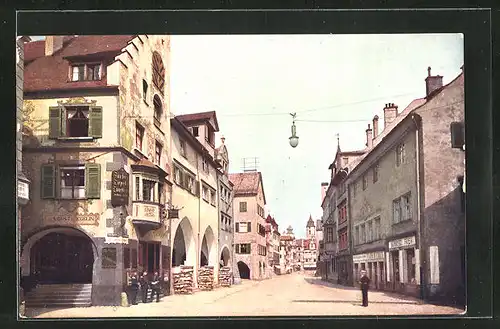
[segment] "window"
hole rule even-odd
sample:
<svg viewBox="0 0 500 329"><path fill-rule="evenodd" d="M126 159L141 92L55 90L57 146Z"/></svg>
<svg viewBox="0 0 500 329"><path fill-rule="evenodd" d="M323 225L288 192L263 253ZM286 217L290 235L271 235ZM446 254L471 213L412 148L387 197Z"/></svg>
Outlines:
<svg viewBox="0 0 500 329"><path fill-rule="evenodd" d="M153 99L154 113L154 124L159 127L160 125L161 127L161 119L163 111L162 104L162 103L158 95L155 95Z"/></svg>
<svg viewBox="0 0 500 329"><path fill-rule="evenodd" d="M143 99L147 104L147 100L148 84L146 81L146 80L143 79Z"/></svg>
<svg viewBox="0 0 500 329"><path fill-rule="evenodd" d="M399 198L393 201L393 222L395 223L399 223L401 220L401 205L400 198Z"/></svg>
<svg viewBox="0 0 500 329"><path fill-rule="evenodd" d="M162 59L161 55L157 52L155 51L153 54L153 84L157 87L159 91L163 94L165 85L165 68Z"/></svg>
<svg viewBox="0 0 500 329"><path fill-rule="evenodd" d="M353 188L353 196L355 197L357 194L357 181L356 181L352 184Z"/></svg>
<svg viewBox="0 0 500 329"><path fill-rule="evenodd" d="M238 244L236 249L236 253L241 254L250 254L251 252L251 244Z"/></svg>
<svg viewBox="0 0 500 329"><path fill-rule="evenodd" d="M136 123L136 148L141 151L143 151L143 146L144 130L144 126L143 128L140 124Z"/></svg>
<svg viewBox="0 0 500 329"><path fill-rule="evenodd" d="M123 261L124 267L125 269L129 269L131 268L130 255L130 248L126 247L123 250Z"/></svg>
<svg viewBox="0 0 500 329"><path fill-rule="evenodd" d="M348 164L349 162L349 158L348 157L344 157L343 160L343 162L344 166Z"/></svg>
<svg viewBox="0 0 500 329"><path fill-rule="evenodd" d="M401 164L405 163L405 157L406 159L405 151L405 147L404 143L400 144L399 144L396 149L396 166L400 166Z"/></svg>
<svg viewBox="0 0 500 329"><path fill-rule="evenodd" d="M369 242L373 241L373 224L370 220L367 224L367 242Z"/></svg>
<svg viewBox="0 0 500 329"><path fill-rule="evenodd" d="M195 179L192 175L188 174L186 174L186 183L185 187L187 191L194 195L196 195L196 190Z"/></svg>
<svg viewBox="0 0 500 329"><path fill-rule="evenodd" d="M259 223L257 224L258 234L260 235L264 237L265 237L266 234L265 227Z"/></svg>
<svg viewBox="0 0 500 329"><path fill-rule="evenodd" d="M211 189L210 192L211 197L210 202L211 205L214 206L216 205L216 193L215 191Z"/></svg>
<svg viewBox="0 0 500 329"><path fill-rule="evenodd" d="M155 163L160 166L161 165L161 161L162 145L158 142L156 142L155 145Z"/></svg>
<svg viewBox="0 0 500 329"><path fill-rule="evenodd" d="M362 178L362 186L363 190L366 190L367 186L368 182L367 184L367 176L365 173Z"/></svg>
<svg viewBox="0 0 500 329"><path fill-rule="evenodd" d="M362 244L366 242L366 237L365 224L361 224L360 227L360 244Z"/></svg>
<svg viewBox="0 0 500 329"><path fill-rule="evenodd" d="M205 158L203 158L202 161L202 168L204 172L209 173L209 167L208 160Z"/></svg>
<svg viewBox="0 0 500 329"><path fill-rule="evenodd" d="M402 219L403 221L412 219L411 199L411 194L409 193L403 196L402 195L401 201Z"/></svg>
<svg viewBox="0 0 500 329"><path fill-rule="evenodd" d="M242 212L247 212L247 202L240 202L239 205L239 211Z"/></svg>
<svg viewBox="0 0 500 329"><path fill-rule="evenodd" d="M186 146L186 142L184 140L180 140L180 154L184 157L186 158L187 156Z"/></svg>
<svg viewBox="0 0 500 329"><path fill-rule="evenodd" d="M199 127L195 126L197 127L192 127L192 132L195 137L198 137L199 135Z"/></svg>
<svg viewBox="0 0 500 329"><path fill-rule="evenodd" d="M343 222L347 221L347 210L346 203L344 200L339 206L338 210L339 224L343 223Z"/></svg>
<svg viewBox="0 0 500 329"><path fill-rule="evenodd" d="M263 218L264 218L265 214L264 213L264 209L259 205L257 205L257 211L259 216Z"/></svg>
<svg viewBox="0 0 500 329"><path fill-rule="evenodd" d="M87 73L86 80L91 80L96 81L101 79L100 68L101 70L101 65L99 64L88 64L87 67Z"/></svg>
<svg viewBox="0 0 500 329"><path fill-rule="evenodd" d="M408 249L406 250L407 270L407 277L408 283L416 284L416 267L415 250L413 249Z"/></svg>
<svg viewBox="0 0 500 329"><path fill-rule="evenodd" d="M62 199L89 199L100 198L101 180L100 164L88 163L84 165L72 166L63 166L59 167L53 164L42 165L41 172L41 199L52 199L59 197ZM60 187L56 191L56 186ZM55 184L58 179L59 183Z"/></svg>
<svg viewBox="0 0 500 329"><path fill-rule="evenodd" d="M72 81L83 81L85 77L85 65L76 65L72 66Z"/></svg>
<svg viewBox="0 0 500 329"><path fill-rule="evenodd" d="M379 240L381 237L381 224L380 217L378 217L374 219L374 238L375 240Z"/></svg>
<svg viewBox="0 0 500 329"><path fill-rule="evenodd" d="M215 133L211 128L212 127L206 126L205 129L205 139L209 144L213 146L214 145Z"/></svg>
<svg viewBox="0 0 500 329"><path fill-rule="evenodd" d="M155 201L155 195L154 191L156 182L151 180L143 179L142 182L142 201L149 201L151 202Z"/></svg>
<svg viewBox="0 0 500 329"><path fill-rule="evenodd" d="M327 227L326 230L326 242L333 242L334 238L333 240L333 227Z"/></svg>
<svg viewBox="0 0 500 329"><path fill-rule="evenodd" d="M182 184L183 179L182 178L183 174L182 169L176 166L174 166L174 180L177 185L181 186Z"/></svg>
<svg viewBox="0 0 500 329"><path fill-rule="evenodd" d="M241 233L246 233L251 232L251 222L239 222L241 223L236 223L236 232Z"/></svg>
<svg viewBox="0 0 500 329"><path fill-rule="evenodd" d="M378 173L379 169L379 165L377 162L373 168L373 183L374 183L378 181Z"/></svg>
<svg viewBox="0 0 500 329"><path fill-rule="evenodd" d="M208 188L204 185L202 185L202 196L203 200L204 200L208 202Z"/></svg>
<svg viewBox="0 0 500 329"><path fill-rule="evenodd" d="M62 199L83 199L85 196L85 166L79 166L77 167L60 167L61 177L61 188L60 195Z"/></svg>
<svg viewBox="0 0 500 329"><path fill-rule="evenodd" d="M76 106L65 106L49 107L49 138L53 139L66 138L76 138L83 137L102 138L102 107L84 106L74 105Z"/></svg>

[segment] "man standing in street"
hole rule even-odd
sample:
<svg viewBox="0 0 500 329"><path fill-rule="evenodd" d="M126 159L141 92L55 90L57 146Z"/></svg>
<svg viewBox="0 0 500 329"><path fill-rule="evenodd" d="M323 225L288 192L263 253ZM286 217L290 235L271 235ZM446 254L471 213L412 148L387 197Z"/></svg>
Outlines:
<svg viewBox="0 0 500 329"><path fill-rule="evenodd" d="M145 270L142 275L140 279L140 284L142 296L142 301L143 303L147 303L147 295L149 287L148 273Z"/></svg>
<svg viewBox="0 0 500 329"><path fill-rule="evenodd" d="M159 272L155 272L151 283L152 295L152 299L156 297L156 302L159 302L160 290L160 277L158 273Z"/></svg>
<svg viewBox="0 0 500 329"><path fill-rule="evenodd" d="M371 280L370 279L367 275L365 270L362 270L361 273L360 281L359 282L361 287L362 297L362 305L363 307L367 307L368 305L368 293L369 285Z"/></svg>

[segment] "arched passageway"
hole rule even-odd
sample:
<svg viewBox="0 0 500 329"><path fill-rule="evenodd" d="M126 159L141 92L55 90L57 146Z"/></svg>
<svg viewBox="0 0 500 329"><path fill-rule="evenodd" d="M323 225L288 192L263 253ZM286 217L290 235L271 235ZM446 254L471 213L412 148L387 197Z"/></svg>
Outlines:
<svg viewBox="0 0 500 329"><path fill-rule="evenodd" d="M224 247L221 253L220 261L221 265L226 266L230 266L230 253L228 248L226 247Z"/></svg>
<svg viewBox="0 0 500 329"><path fill-rule="evenodd" d="M237 264L241 279L250 279L250 269L247 264L241 261L240 260Z"/></svg>
<svg viewBox="0 0 500 329"><path fill-rule="evenodd" d="M215 266L217 262L217 249L216 240L213 232L210 226L208 226L204 234L200 250L200 266L207 266L205 265Z"/></svg>
<svg viewBox="0 0 500 329"><path fill-rule="evenodd" d="M92 242L89 237L76 230L61 230L48 233L40 237L31 247L27 246L30 250L24 250L24 252L29 252L30 262L30 274L35 276L38 282L42 284L92 283L94 256Z"/></svg>
<svg viewBox="0 0 500 329"><path fill-rule="evenodd" d="M172 258L172 266L176 267L182 265L193 265L195 260L193 256L194 248L194 240L192 227L190 223L188 218L184 217L179 224L176 230L173 243Z"/></svg>

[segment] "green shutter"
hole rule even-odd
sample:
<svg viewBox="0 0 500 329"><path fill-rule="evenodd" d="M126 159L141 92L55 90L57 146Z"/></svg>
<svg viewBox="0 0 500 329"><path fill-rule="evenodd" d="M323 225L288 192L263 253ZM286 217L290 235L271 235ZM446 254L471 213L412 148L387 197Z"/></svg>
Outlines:
<svg viewBox="0 0 500 329"><path fill-rule="evenodd" d="M102 108L103 107L92 107L90 108L89 117L89 136L95 138L102 138L103 117Z"/></svg>
<svg viewBox="0 0 500 329"><path fill-rule="evenodd" d="M49 107L49 138L52 139L56 139L60 137L61 136L62 128L61 124L62 122L62 112L61 107Z"/></svg>
<svg viewBox="0 0 500 329"><path fill-rule="evenodd" d="M247 222L247 232L251 232L252 230L252 229L251 226L252 228L251 222Z"/></svg>
<svg viewBox="0 0 500 329"><path fill-rule="evenodd" d="M100 164L92 163L87 163L85 166L85 192L86 198L98 199L100 198L101 182L101 171Z"/></svg>
<svg viewBox="0 0 500 329"><path fill-rule="evenodd" d="M51 198L55 198L55 194L56 172L56 166L52 164L46 164L41 166L41 198L44 199Z"/></svg>

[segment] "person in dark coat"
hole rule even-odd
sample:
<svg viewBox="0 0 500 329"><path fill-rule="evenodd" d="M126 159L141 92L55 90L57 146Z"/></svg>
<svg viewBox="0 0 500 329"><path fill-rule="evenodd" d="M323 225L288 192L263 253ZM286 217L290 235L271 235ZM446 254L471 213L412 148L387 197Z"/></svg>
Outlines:
<svg viewBox="0 0 500 329"><path fill-rule="evenodd" d="M149 287L148 272L144 271L139 281L141 289L142 297L142 301L143 303L147 303L147 295Z"/></svg>
<svg viewBox="0 0 500 329"><path fill-rule="evenodd" d="M137 296L139 287L139 283L138 276L137 272L132 272L129 279L130 285L129 304L133 305L137 305Z"/></svg>
<svg viewBox="0 0 500 329"><path fill-rule="evenodd" d="M156 302L159 302L160 290L161 289L160 284L160 277L158 273L159 272L155 272L151 283L152 295L152 300L156 294Z"/></svg>
<svg viewBox="0 0 500 329"><path fill-rule="evenodd" d="M362 270L361 273L360 281L359 282L361 287L362 297L362 306L367 307L368 305L368 293L369 285L371 280L370 279L367 275L365 270Z"/></svg>

